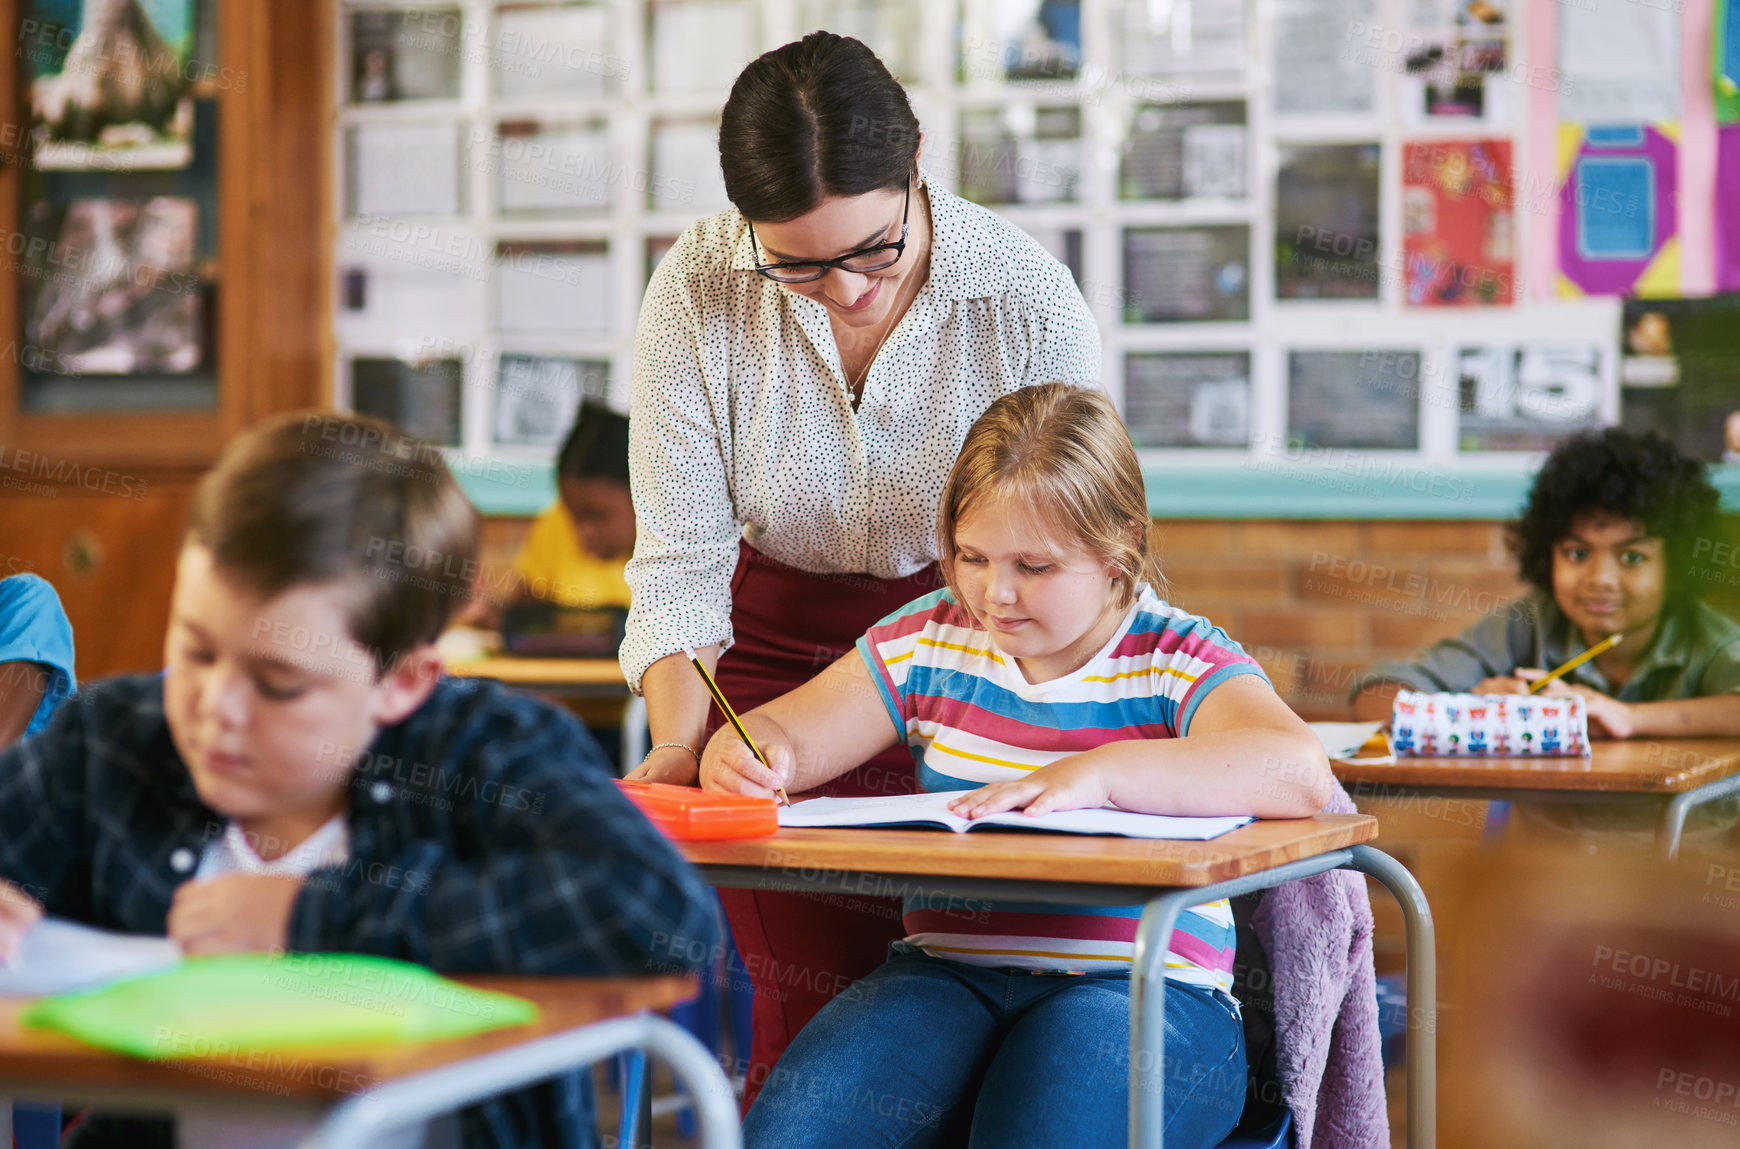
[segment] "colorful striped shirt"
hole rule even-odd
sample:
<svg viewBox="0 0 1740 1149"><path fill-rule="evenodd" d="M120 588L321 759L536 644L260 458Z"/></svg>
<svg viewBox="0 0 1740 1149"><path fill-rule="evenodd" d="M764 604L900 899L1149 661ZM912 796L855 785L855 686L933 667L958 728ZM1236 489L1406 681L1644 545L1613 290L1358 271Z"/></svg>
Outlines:
<svg viewBox="0 0 1740 1149"><path fill-rule="evenodd" d="M858 643L893 721L915 757L920 787L926 791L964 789L1020 777L1056 760L1120 739L1183 737L1198 706L1213 688L1233 676L1264 673L1238 645L1208 620L1167 605L1145 583L1115 635L1085 665L1065 677L1031 684L946 588L917 599L876 624ZM910 942L934 956L979 965L1038 970L1093 971L1129 968L1143 905L1096 907L998 901L969 914L908 899L903 920ZM1235 934L1230 904L1223 899L1182 913L1166 961L1168 978L1231 993Z"/></svg>

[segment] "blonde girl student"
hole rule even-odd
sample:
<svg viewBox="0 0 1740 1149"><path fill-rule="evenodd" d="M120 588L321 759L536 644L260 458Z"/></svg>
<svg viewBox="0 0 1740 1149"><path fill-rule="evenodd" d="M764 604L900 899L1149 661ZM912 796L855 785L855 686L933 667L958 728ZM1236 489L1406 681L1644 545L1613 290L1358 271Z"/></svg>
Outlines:
<svg viewBox="0 0 1740 1149"><path fill-rule="evenodd" d="M1301 817L1319 812L1330 799L1328 767L1316 738L1276 695L1258 665L1217 626L1162 601L1141 474L1126 430L1102 393L1048 383L1003 395L971 428L941 496L938 535L948 587L914 600L876 625L822 675L743 717L771 764L763 767L736 737L721 731L707 746L701 770L705 787L758 794L810 790L896 744L908 746L923 790L960 790L954 809L965 816L1106 806L1163 814ZM748 1115L745 1136L750 1147L1120 1145L1126 1143L1129 971L1141 905L1109 908L998 902L969 914L910 902L886 963L827 1005L795 1038ZM1233 997L1234 923L1224 900L1184 913L1167 958L1165 1134L1169 1146L1215 1146L1237 1123L1246 1089L1245 1040Z"/></svg>

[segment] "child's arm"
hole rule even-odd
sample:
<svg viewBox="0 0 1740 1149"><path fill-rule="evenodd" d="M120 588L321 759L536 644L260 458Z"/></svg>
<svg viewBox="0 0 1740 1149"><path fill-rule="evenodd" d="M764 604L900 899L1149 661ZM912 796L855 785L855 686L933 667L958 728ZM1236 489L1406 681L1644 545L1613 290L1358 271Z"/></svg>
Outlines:
<svg viewBox="0 0 1740 1149"><path fill-rule="evenodd" d="M1024 806L1031 814L1111 804L1130 811L1185 816L1253 815L1268 818L1309 817L1325 808L1333 791L1328 761L1318 739L1258 675L1243 675L1221 682L1199 704L1184 738L1116 741L1054 762L1022 780L995 784L971 792L950 804L956 813L972 818Z"/></svg>
<svg viewBox="0 0 1740 1149"><path fill-rule="evenodd" d="M740 717L748 733L767 757L773 770L761 765L728 724L718 730L705 749L701 771L702 788L770 797L780 785L795 793L811 790L841 775L900 741L900 735L859 651L853 649L807 683Z"/></svg>
<svg viewBox="0 0 1740 1149"><path fill-rule="evenodd" d="M687 971L706 964L718 941L716 900L676 850L623 796L589 737L574 718L547 705L523 698L506 716L429 726L414 743L379 747L406 776L430 772L430 781L395 784L390 800L406 804L393 818L411 827L392 851L361 853L346 864L310 873L290 915L289 946L295 950L360 952L417 961L442 971L573 975ZM373 801L370 784L360 779L354 801ZM415 826L438 826L442 832L415 832Z"/></svg>
<svg viewBox="0 0 1740 1149"><path fill-rule="evenodd" d="M1483 693L1526 693L1527 682L1515 676L1513 668L1527 664L1533 656L1533 638L1538 626L1539 605L1530 598L1499 605L1455 637L1437 641L1412 660L1387 660L1371 666L1356 683L1352 700L1354 718L1363 721L1387 721L1392 715L1394 695L1401 689Z"/></svg>
<svg viewBox="0 0 1740 1149"><path fill-rule="evenodd" d="M1594 733L1617 739L1645 737L1740 737L1740 693L1730 693L1694 698L1626 703L1582 685L1566 686L1561 679L1550 683L1539 692L1541 696L1582 695ZM1538 677L1546 671L1524 672Z"/></svg>

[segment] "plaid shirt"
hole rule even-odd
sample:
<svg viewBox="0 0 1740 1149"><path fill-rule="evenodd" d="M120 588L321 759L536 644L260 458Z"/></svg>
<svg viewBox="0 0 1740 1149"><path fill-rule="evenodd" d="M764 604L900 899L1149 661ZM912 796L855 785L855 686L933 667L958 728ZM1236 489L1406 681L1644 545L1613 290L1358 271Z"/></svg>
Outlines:
<svg viewBox="0 0 1740 1149"><path fill-rule="evenodd" d="M350 861L311 873L291 912L289 948L374 954L422 963L444 973L626 974L679 967L692 944L654 949L657 938L699 939L710 953L718 931L713 898L692 869L618 791L590 734L568 713L493 683L444 679L408 721L382 731L364 753L333 747L335 765L355 756L348 814ZM191 877L207 843L224 832L228 820L202 803L169 734L158 676L104 680L62 705L45 731L0 754L0 875L42 901L50 913L109 929L162 935L175 889ZM467 1110L463 1116L466 1145L497 1147L593 1144L590 1084L577 1073Z"/></svg>

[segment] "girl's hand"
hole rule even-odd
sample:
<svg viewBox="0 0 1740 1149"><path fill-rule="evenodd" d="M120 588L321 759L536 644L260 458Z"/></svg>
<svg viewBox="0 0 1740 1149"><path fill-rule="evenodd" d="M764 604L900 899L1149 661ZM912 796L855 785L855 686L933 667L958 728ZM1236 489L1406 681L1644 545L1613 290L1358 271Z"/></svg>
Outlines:
<svg viewBox="0 0 1740 1149"><path fill-rule="evenodd" d="M686 786L698 785L699 767L696 757L687 750L677 746L669 746L653 750L640 765L631 770L624 778L629 781L663 783Z"/></svg>
<svg viewBox="0 0 1740 1149"><path fill-rule="evenodd" d="M785 787L795 774L794 759L790 746L781 739L770 737L765 729L757 729L752 734L763 753L767 755L772 768L763 765L730 726L726 726L717 731L708 744L702 759L700 779L702 789L764 797L774 797L777 789Z"/></svg>
<svg viewBox="0 0 1740 1149"><path fill-rule="evenodd" d="M1637 718L1632 706L1585 686L1579 685L1567 686L1561 678L1550 683L1538 692L1538 697L1564 697L1577 694L1583 698L1590 723L1591 736L1623 740L1632 737L1637 731Z"/></svg>
<svg viewBox="0 0 1740 1149"><path fill-rule="evenodd" d="M1091 758L1090 752L1072 755L1037 770L1025 778L989 785L966 793L950 802L948 808L960 817L977 818L1008 810L1024 808L1027 814L1035 816L1055 811L1105 806L1109 799L1109 787L1103 771Z"/></svg>

